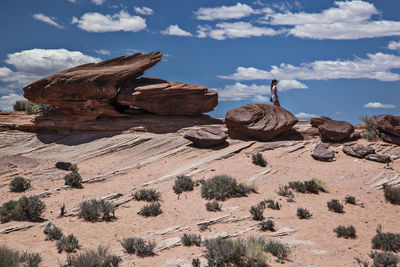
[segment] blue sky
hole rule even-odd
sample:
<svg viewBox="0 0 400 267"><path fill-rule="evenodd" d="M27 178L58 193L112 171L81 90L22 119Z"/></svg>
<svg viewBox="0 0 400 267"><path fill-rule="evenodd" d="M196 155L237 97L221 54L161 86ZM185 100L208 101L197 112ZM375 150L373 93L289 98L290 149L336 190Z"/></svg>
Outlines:
<svg viewBox="0 0 400 267"><path fill-rule="evenodd" d="M0 18L0 27L3 37L0 43L0 110L9 110L15 101L22 98L22 88L31 82L72 66L139 52L161 51L164 55L163 61L146 72L145 76L155 77L203 85L219 92L219 105L209 114L215 117L224 117L229 109L251 103L268 103L270 79L277 78L280 82L278 86L281 105L303 120L315 115L326 115L336 119L358 122L361 115L386 114L400 115L400 2L396 0L374 1L330 1L312 0L282 1L172 0L50 0L30 1L6 0L1 3Z"/></svg>

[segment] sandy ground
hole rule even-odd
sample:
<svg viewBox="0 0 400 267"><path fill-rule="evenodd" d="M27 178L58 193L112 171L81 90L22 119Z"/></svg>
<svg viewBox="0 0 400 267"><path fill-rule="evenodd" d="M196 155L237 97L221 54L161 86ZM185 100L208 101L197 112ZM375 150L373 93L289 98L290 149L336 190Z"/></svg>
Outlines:
<svg viewBox="0 0 400 267"><path fill-rule="evenodd" d="M179 199L172 189L175 176L162 182L146 186L161 191L163 213L156 217L146 218L136 214L145 203L132 200L118 207L116 211L117 219L111 222L87 222L75 216L58 217L62 203L66 205L67 215L71 215L73 207L85 200L101 197L111 193L133 193L145 183L157 179L210 156L246 142L228 139L230 146L217 149L196 149L183 139L183 130L176 133L160 134L129 132L101 138L95 135L54 136L50 135L44 138L35 134L15 131L0 132L0 203L26 195L31 195L63 187L66 172L54 168L55 162L63 160L76 163L84 180L111 173L104 182L86 183L82 189L62 189L41 200L47 205L42 217L60 227L65 234L73 233L81 243L82 251L102 245L108 246L111 252L122 256L124 260L121 266L190 266L193 258L199 257L205 267L204 248L179 246L160 251L153 257L141 258L124 253L119 241L128 237L144 237L157 242L181 236L185 233L196 233L211 237L221 232L232 234L254 227L239 237L258 236L268 236L271 232L260 232L256 226L257 222L250 219L229 223L217 223L210 226L208 230L201 232L196 223L226 215L235 218L250 216L249 208L264 199L273 199L283 205L280 211L265 209L264 217L272 217L278 230L288 226L296 232L280 237L272 237L287 243L291 250L290 259L283 264L275 262L274 257L270 257L269 265L275 266L357 266L354 256L366 259L371 249L371 240L379 223L386 232L400 232L400 206L395 206L385 201L382 190L373 190L367 183L375 176L383 172L387 175L400 173L400 160L395 160L388 165L351 157L343 153L340 144L332 147L337 153L335 162L322 162L314 160L309 154L319 139L306 140L305 146L293 152L287 152L288 147L280 147L262 152L269 165L265 168L253 165L251 161L251 154L254 149L269 143L257 141L249 147L231 155L187 170L185 174L196 173L190 176L194 179L207 179L219 174L228 174L245 183L249 183L254 175L268 168L272 170L254 180L258 192L241 198L233 198L222 202L222 212L208 212L205 208L206 200L201 198L199 186L194 191L182 194ZM55 241L45 241L44 227L37 224L29 230L0 234L0 244L21 250L40 253L43 259L42 266L56 266L65 262L66 253L58 254ZM329 192L316 195L295 193L295 202L290 203L276 193L280 185L285 185L290 181L302 181L317 178L327 183ZM31 180L33 188L24 193L10 193L8 183L19 174ZM346 195L355 196L359 205L345 205L343 214L334 213L328 210L326 203L332 199L338 199L343 203ZM337 238L332 229L342 224L355 226L357 233L357 239ZM308 208L313 215L311 220L300 220L295 216L298 207ZM370 144L394 154L400 154L398 147ZM147 234L175 226L178 230L163 235ZM0 230L11 226L31 223L14 221L0 225ZM369 143L359 139L359 143ZM166 155L175 149L175 153ZM288 144L288 140L280 143Z"/></svg>

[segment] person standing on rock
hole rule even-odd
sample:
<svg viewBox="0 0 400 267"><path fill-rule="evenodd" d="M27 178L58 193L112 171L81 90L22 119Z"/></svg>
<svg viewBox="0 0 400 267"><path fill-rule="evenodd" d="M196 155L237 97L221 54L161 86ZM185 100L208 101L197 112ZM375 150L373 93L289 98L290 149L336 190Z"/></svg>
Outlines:
<svg viewBox="0 0 400 267"><path fill-rule="evenodd" d="M271 82L271 94L270 101L273 102L274 106L276 106L280 107L280 105L277 93L277 87L278 81L275 79L274 78Z"/></svg>

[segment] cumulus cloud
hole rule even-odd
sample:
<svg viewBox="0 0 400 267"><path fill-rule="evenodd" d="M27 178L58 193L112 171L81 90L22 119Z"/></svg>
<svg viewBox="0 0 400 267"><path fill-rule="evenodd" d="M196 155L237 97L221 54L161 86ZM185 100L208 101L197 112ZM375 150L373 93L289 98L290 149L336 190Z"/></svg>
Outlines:
<svg viewBox="0 0 400 267"><path fill-rule="evenodd" d="M40 13L36 13L38 14L34 14L33 17L35 19L46 23L56 27L60 29L61 29L64 27L60 25L53 19Z"/></svg>
<svg viewBox="0 0 400 267"><path fill-rule="evenodd" d="M170 25L163 31L160 32L164 35L187 36L192 36L192 34L191 33L186 31L182 29L177 25Z"/></svg>
<svg viewBox="0 0 400 267"><path fill-rule="evenodd" d="M91 0L92 3L96 5L101 5L106 1L104 0Z"/></svg>
<svg viewBox="0 0 400 267"><path fill-rule="evenodd" d="M392 108L396 108L396 106L392 104L383 104L379 102L370 102L364 105L365 108L390 108L388 109Z"/></svg>
<svg viewBox="0 0 400 267"><path fill-rule="evenodd" d="M137 14L144 15L153 15L153 10L151 8L145 7L134 7L134 9Z"/></svg>
<svg viewBox="0 0 400 267"><path fill-rule="evenodd" d="M379 14L379 12L372 3L365 2L360 0L355 0L351 1L334 1L335 7L330 8L319 13L308 13L304 12L294 13L287 11L283 13L268 13L265 18L265 23L276 25L289 25L294 27L288 29L288 34L301 38L320 39L354 39L369 38L400 35L400 21L376 20L372 20L373 16Z"/></svg>
<svg viewBox="0 0 400 267"><path fill-rule="evenodd" d="M8 95L0 97L0 110L3 111L12 111L14 103L19 100L25 100L25 98L21 95L15 94L13 93Z"/></svg>
<svg viewBox="0 0 400 267"><path fill-rule="evenodd" d="M205 26L198 26L197 37L202 38L210 37L217 40L224 40L228 38L232 39L239 38L244 38L266 36L273 36L279 34L280 32L270 28L263 27L259 27L255 26L250 23L246 22L238 22L230 23L225 22L221 23L217 23L215 29L207 25Z"/></svg>
<svg viewBox="0 0 400 267"><path fill-rule="evenodd" d="M77 24L80 29L90 32L112 32L119 31L130 32L137 32L146 28L147 27L145 19L139 16L132 16L128 13L123 10L113 15L105 15L98 13L86 13L79 19L73 16L72 24Z"/></svg>
<svg viewBox="0 0 400 267"><path fill-rule="evenodd" d="M68 0L68 2L75 3L76 3L76 0Z"/></svg>
<svg viewBox="0 0 400 267"><path fill-rule="evenodd" d="M388 48L388 49L393 50L400 50L400 41L396 42L397 41L391 41L390 43L389 41Z"/></svg>
<svg viewBox="0 0 400 267"><path fill-rule="evenodd" d="M300 119L307 119L318 116L315 114L311 114L303 112L298 112L300 113L295 114L296 117Z"/></svg>
<svg viewBox="0 0 400 267"><path fill-rule="evenodd" d="M249 85L238 82L234 83L236 84L231 85L227 85L223 88L211 88L218 92L219 100L222 101L238 101L251 98L257 102L267 102L270 100L264 95L269 95L271 90L270 85L261 85L253 84ZM280 82L279 91L287 91L293 89L301 89L307 88L307 86L297 81L292 81L282 80Z"/></svg>
<svg viewBox="0 0 400 267"><path fill-rule="evenodd" d="M97 53L103 55L110 55L111 54L110 51L109 51L105 49L100 49L98 50L93 50Z"/></svg>
<svg viewBox="0 0 400 267"><path fill-rule="evenodd" d="M224 79L241 80L274 79L311 80L319 80L338 79L342 78L349 79L356 79L361 78L370 79L374 79L382 81L396 81L400 80L400 74L392 70L400 68L400 56L389 54L385 54L380 52L375 54L367 54L367 58L356 58L353 60L319 60L309 63L303 63L298 66L283 63L278 66L271 66L270 71L262 70L252 67L238 67L234 74L219 77Z"/></svg>
<svg viewBox="0 0 400 267"><path fill-rule="evenodd" d="M246 4L242 4L240 2L233 6L222 6L218 7L208 8L203 7L198 10L194 12L197 19L200 20L206 20L208 21L220 19L222 20L233 19L238 19L249 16L250 15L256 13L256 11L251 7Z"/></svg>

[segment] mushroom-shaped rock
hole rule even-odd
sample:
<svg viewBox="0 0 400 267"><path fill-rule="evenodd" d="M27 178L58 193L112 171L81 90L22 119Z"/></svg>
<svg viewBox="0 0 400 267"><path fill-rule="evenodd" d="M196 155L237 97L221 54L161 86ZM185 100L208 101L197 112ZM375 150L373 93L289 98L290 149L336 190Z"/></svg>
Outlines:
<svg viewBox="0 0 400 267"><path fill-rule="evenodd" d="M193 142L194 145L200 147L209 147L218 145L226 142L227 136L227 134L223 131L219 129L210 127L206 127L198 129L192 130L191 130L185 133L184 138L185 138Z"/></svg>
<svg viewBox="0 0 400 267"><path fill-rule="evenodd" d="M322 140L331 141L340 141L349 138L354 131L354 127L348 122L344 121L340 121L330 120L332 121L327 121L324 123L318 126L318 129L320 133L321 137Z"/></svg>
<svg viewBox="0 0 400 267"><path fill-rule="evenodd" d="M138 107L149 112L161 115L198 115L207 112L212 111L214 107L218 104L218 95L215 91L209 90L203 86L179 82L172 82L157 78L150 78L144 77L139 79L132 81L127 85L122 87L117 99L118 103L129 106Z"/></svg>
<svg viewBox="0 0 400 267"><path fill-rule="evenodd" d="M389 155L377 154L368 154L365 158L369 160L378 162L383 163L390 163L391 161L391 159Z"/></svg>
<svg viewBox="0 0 400 267"><path fill-rule="evenodd" d="M318 126L323 124L328 121L332 121L333 120L326 116L319 116L315 117L312 117L310 120L310 124L314 127L318 127Z"/></svg>
<svg viewBox="0 0 400 267"><path fill-rule="evenodd" d="M365 146L357 144L353 145L347 145L343 146L343 152L348 155L359 158L363 158L367 155L370 154L374 154L375 152L374 148L373 148L369 146Z"/></svg>
<svg viewBox="0 0 400 267"><path fill-rule="evenodd" d="M249 104L241 107L229 110L226 115L225 122L229 130L229 131L236 132L255 139L264 141L269 140L291 129L298 121L298 120L293 114L281 107L265 104Z"/></svg>
<svg viewBox="0 0 400 267"><path fill-rule="evenodd" d="M113 105L118 93L118 88L123 87L143 74L146 69L150 68L156 64L161 60L162 56L161 52L152 52L147 54L135 54L128 57L119 57L98 63L91 63L82 65L62 71L33 83L24 88L24 96L33 102L53 105L58 107L61 113L74 114L79 114L85 119L92 119L101 115L114 116L120 115L115 109Z"/></svg>
<svg viewBox="0 0 400 267"><path fill-rule="evenodd" d="M336 160L335 156L333 151L328 149L329 148L327 144L320 143L322 144L317 144L312 154L310 155L315 159L321 161L325 161L330 162Z"/></svg>

